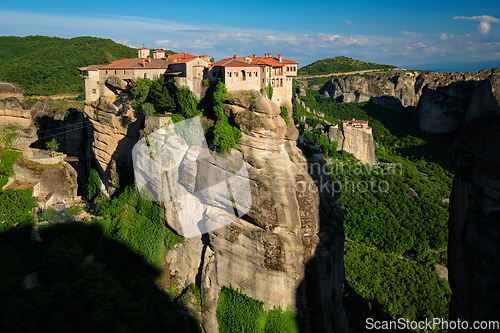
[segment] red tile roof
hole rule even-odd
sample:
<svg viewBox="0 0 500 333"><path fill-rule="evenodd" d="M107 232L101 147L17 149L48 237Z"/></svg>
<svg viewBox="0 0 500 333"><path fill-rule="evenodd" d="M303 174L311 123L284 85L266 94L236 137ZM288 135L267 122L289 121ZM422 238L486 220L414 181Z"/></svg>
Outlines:
<svg viewBox="0 0 500 333"><path fill-rule="evenodd" d="M136 69L147 68L151 69L156 68L163 68L167 69L169 64L173 63L175 61L171 59L170 60L163 58L159 59L143 58L137 58L133 59L123 59L115 61L106 66L102 66L98 69L104 70L125 69Z"/></svg>
<svg viewBox="0 0 500 333"><path fill-rule="evenodd" d="M161 50L157 50L153 51L153 53L165 53L165 51Z"/></svg>
<svg viewBox="0 0 500 333"><path fill-rule="evenodd" d="M226 59L220 60L214 63L214 66L227 67L259 67L254 64L250 63L246 63L242 57L241 59L235 58L230 58Z"/></svg>
<svg viewBox="0 0 500 333"><path fill-rule="evenodd" d="M194 58L198 57L196 55L188 54L184 52L180 53L168 56L167 59L181 59Z"/></svg>
<svg viewBox="0 0 500 333"><path fill-rule="evenodd" d="M142 48L138 48L138 50L149 50L151 49L144 47L140 47Z"/></svg>
<svg viewBox="0 0 500 333"><path fill-rule="evenodd" d="M282 67L288 64L298 64L298 62L291 61L291 60L286 59L282 59L281 63L278 58L274 57L250 57L251 62L249 63L251 64L259 66L263 66ZM229 62L232 60L237 60L246 64L245 62L245 58L236 58L232 57L234 58L229 58L218 61L213 65L216 66L224 66L228 67L224 64L224 61ZM244 67L240 65L235 67Z"/></svg>

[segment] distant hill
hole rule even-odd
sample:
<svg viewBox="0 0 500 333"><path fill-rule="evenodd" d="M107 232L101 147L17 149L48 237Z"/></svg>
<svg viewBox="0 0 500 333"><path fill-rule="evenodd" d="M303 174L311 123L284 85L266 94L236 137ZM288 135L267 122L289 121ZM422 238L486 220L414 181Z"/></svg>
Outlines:
<svg viewBox="0 0 500 333"><path fill-rule="evenodd" d="M79 37L68 39L55 37L37 36L18 37L0 36L0 81L16 83L29 95L49 95L65 93L83 93L83 85L78 68L93 64L106 64L112 61L125 58L137 58L137 50L121 44L116 43L110 39L105 39L93 37ZM176 53L167 49L166 54Z"/></svg>
<svg viewBox="0 0 500 333"><path fill-rule="evenodd" d="M495 60L491 61L465 62L454 61L450 62L445 61L414 66L410 65L403 67L408 69L425 70L438 71L442 71L459 72L457 71L466 72L473 72L475 73L483 69L500 68L500 60Z"/></svg>
<svg viewBox="0 0 500 333"><path fill-rule="evenodd" d="M336 57L319 60L313 63L303 67L298 70L298 75L324 75L334 73L339 73L372 69L385 69L396 68L396 66L379 64L369 62L365 62L343 56Z"/></svg>

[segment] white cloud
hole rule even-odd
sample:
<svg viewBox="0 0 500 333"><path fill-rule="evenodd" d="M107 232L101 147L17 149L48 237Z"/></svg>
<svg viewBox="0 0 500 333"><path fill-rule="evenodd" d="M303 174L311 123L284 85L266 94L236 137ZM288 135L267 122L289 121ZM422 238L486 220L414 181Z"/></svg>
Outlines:
<svg viewBox="0 0 500 333"><path fill-rule="evenodd" d="M422 37L422 34L419 34L415 32L401 31L401 33L410 37L415 38Z"/></svg>
<svg viewBox="0 0 500 333"><path fill-rule="evenodd" d="M478 27L477 28L479 33L483 35L487 35L491 29L491 23L500 23L500 19L492 16L487 15L484 15L480 16L474 16L470 17L460 16L455 17L452 19L462 19L479 21L480 23Z"/></svg>
<svg viewBox="0 0 500 333"><path fill-rule="evenodd" d="M455 36L456 35L452 34L441 33L436 35L440 41L444 41L450 38L454 38Z"/></svg>
<svg viewBox="0 0 500 333"><path fill-rule="evenodd" d="M345 20L343 23L346 25L353 26L355 25L349 20Z"/></svg>

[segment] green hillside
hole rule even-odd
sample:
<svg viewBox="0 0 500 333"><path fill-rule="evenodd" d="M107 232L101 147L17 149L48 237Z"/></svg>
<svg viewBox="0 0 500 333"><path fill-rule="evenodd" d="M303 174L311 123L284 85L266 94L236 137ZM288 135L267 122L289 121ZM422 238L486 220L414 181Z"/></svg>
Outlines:
<svg viewBox="0 0 500 333"><path fill-rule="evenodd" d="M137 57L136 49L116 43L110 39L105 39L93 37L78 37L69 39L41 36L30 36L24 37L0 36L0 81L16 83L24 90L27 95L48 95L64 93L83 93L83 85L78 68L94 64L106 64L112 61L125 58L133 58ZM174 54L169 49L166 54Z"/></svg>
<svg viewBox="0 0 500 333"><path fill-rule="evenodd" d="M339 73L372 69L385 69L396 68L396 66L379 64L369 62L365 62L343 56L336 57L319 60L313 63L303 67L298 70L298 75L324 75L334 73Z"/></svg>

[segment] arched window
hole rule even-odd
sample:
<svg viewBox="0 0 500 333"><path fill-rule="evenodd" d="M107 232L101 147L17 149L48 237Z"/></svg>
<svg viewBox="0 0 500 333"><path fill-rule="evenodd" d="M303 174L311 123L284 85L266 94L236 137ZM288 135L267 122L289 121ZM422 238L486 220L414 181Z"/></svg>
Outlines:
<svg viewBox="0 0 500 333"><path fill-rule="evenodd" d="M258 75L258 73L256 72L254 72L254 76L257 77Z"/></svg>
<svg viewBox="0 0 500 333"><path fill-rule="evenodd" d="M283 87L283 79L280 79L280 86Z"/></svg>
<svg viewBox="0 0 500 333"><path fill-rule="evenodd" d="M246 72L243 70L241 70L241 75L240 80L244 81L245 79L246 81Z"/></svg>
<svg viewBox="0 0 500 333"><path fill-rule="evenodd" d="M228 72L228 77L231 78L232 74L231 76L231 72Z"/></svg>

